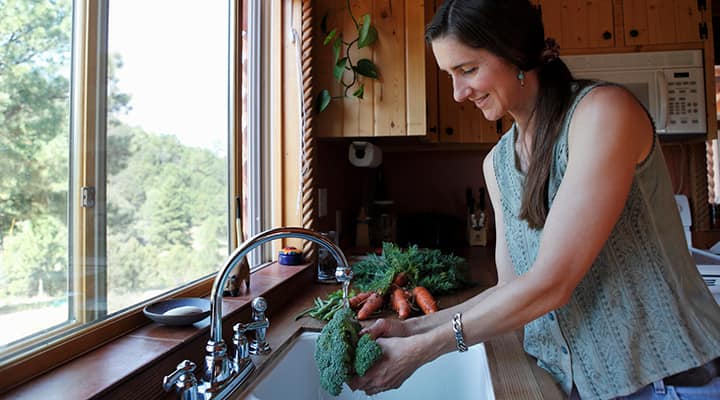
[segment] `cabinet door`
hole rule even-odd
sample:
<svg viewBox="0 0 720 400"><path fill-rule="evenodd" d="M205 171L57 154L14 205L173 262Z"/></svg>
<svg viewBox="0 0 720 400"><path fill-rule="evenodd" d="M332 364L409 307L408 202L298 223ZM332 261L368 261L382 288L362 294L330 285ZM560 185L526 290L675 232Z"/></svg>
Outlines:
<svg viewBox="0 0 720 400"><path fill-rule="evenodd" d="M496 123L485 119L482 111L476 108L471 102L467 101L460 103L456 102L453 97L453 90L452 79L446 74L441 72L438 77L439 83L439 94L438 98L439 118L438 117L440 127L439 134L439 141L445 143L496 143L499 136L496 131Z"/></svg>
<svg viewBox="0 0 720 400"><path fill-rule="evenodd" d="M540 7L546 36L556 39L562 49L606 48L615 46L613 30L613 7L612 0L531 0L535 5Z"/></svg>
<svg viewBox="0 0 720 400"><path fill-rule="evenodd" d="M659 44L701 41L699 27L701 17L696 0L624 0L623 5L624 20L623 22L625 45L631 45Z"/></svg>

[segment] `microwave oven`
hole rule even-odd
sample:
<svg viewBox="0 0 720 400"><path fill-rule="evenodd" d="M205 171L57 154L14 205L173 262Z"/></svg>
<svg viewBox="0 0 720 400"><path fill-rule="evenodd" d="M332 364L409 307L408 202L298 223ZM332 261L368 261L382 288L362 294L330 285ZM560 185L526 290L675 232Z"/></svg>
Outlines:
<svg viewBox="0 0 720 400"><path fill-rule="evenodd" d="M700 50L684 50L680 51L646 52L563 56L562 58L575 78L594 79L621 84L634 94L649 112L654 121L657 133L666 135L677 134L706 134L706 122L705 89L702 54Z"/></svg>

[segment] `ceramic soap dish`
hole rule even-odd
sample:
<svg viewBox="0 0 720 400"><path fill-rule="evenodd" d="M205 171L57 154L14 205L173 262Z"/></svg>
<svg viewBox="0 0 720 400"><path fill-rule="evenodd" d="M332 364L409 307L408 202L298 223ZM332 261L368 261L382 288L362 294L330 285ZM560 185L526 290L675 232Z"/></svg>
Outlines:
<svg viewBox="0 0 720 400"><path fill-rule="evenodd" d="M144 314L153 321L167 325L178 326L189 325L199 321L209 316L210 312L210 302L208 299L196 298L175 298L147 305L143 310Z"/></svg>

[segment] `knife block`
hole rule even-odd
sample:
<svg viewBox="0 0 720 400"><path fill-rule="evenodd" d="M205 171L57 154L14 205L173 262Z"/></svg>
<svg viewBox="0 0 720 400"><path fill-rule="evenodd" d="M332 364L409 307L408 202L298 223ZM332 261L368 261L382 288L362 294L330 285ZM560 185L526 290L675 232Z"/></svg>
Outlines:
<svg viewBox="0 0 720 400"><path fill-rule="evenodd" d="M485 222L485 216L483 212L478 210L474 213L469 213L467 219L467 230L468 242L470 246L487 246L487 228Z"/></svg>

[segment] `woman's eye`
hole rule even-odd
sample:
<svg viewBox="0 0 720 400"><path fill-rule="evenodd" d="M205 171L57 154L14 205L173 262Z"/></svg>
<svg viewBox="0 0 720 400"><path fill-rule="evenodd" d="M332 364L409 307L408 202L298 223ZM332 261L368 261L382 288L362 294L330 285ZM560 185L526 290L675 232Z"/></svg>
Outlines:
<svg viewBox="0 0 720 400"><path fill-rule="evenodd" d="M475 67L472 68L464 69L463 68L462 73L465 75L470 74L476 71L478 69Z"/></svg>

